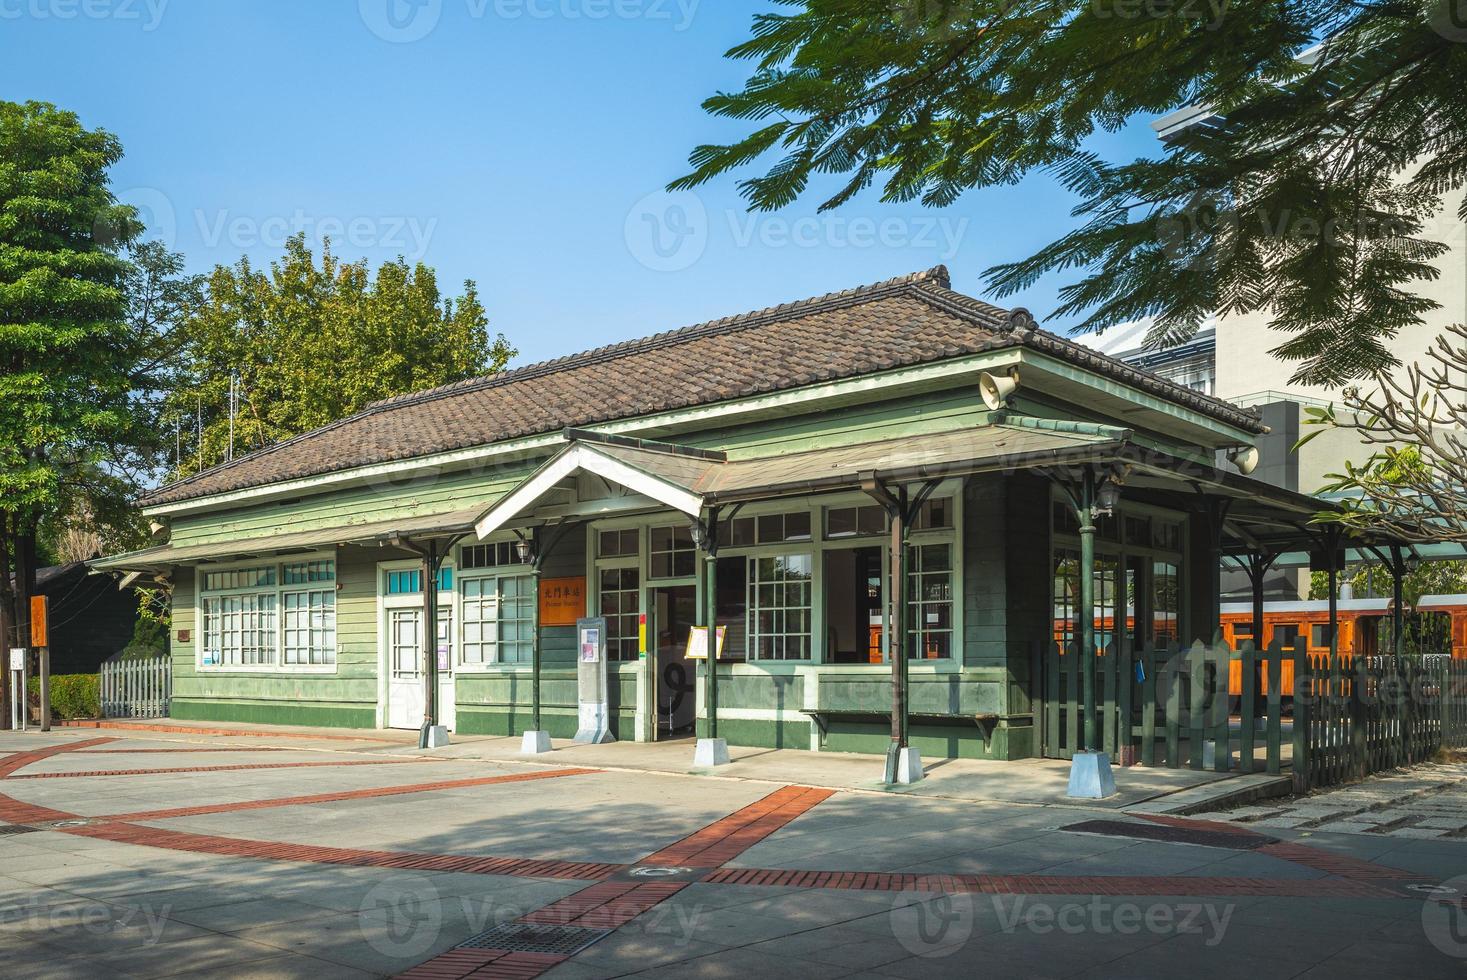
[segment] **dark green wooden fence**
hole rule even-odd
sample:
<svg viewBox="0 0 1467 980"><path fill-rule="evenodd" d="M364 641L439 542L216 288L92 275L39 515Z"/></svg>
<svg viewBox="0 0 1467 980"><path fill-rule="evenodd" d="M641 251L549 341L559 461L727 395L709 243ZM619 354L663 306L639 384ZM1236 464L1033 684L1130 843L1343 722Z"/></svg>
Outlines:
<svg viewBox="0 0 1467 980"><path fill-rule="evenodd" d="M1296 789L1317 788L1355 780L1374 772L1425 761L1443 748L1467 748L1467 662L1442 656L1384 655L1352 658L1324 655L1308 656L1308 673L1296 687L1295 706L1301 746L1295 770Z"/></svg>
<svg viewBox="0 0 1467 980"><path fill-rule="evenodd" d="M1301 637L1291 649L1276 643L1264 651L1247 644L1235 651L1222 644L1131 649L1129 644L1108 647L1096 657L1099 725L1103 749L1119 764L1278 774L1291 768L1297 792L1334 784L1426 759L1442 748L1467 748L1467 661L1412 654L1349 658L1309 655ZM1078 651L1051 645L1045 653L1042 728L1044 755L1069 759L1082 742L1082 689ZM1230 693L1230 672L1236 670L1239 693Z"/></svg>

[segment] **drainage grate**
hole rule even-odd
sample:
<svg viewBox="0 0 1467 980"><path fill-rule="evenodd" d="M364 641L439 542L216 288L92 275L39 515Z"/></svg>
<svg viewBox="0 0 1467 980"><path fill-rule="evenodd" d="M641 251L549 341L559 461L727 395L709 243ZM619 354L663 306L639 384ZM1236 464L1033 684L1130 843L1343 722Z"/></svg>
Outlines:
<svg viewBox="0 0 1467 980"><path fill-rule="evenodd" d="M0 836L9 836L22 834L36 832L38 828L22 825L6 824L8 825L0 825Z"/></svg>
<svg viewBox="0 0 1467 980"><path fill-rule="evenodd" d="M510 952L522 952L573 956L611 933L612 930L516 922L501 925L473 937L460 944L458 948L495 949Z"/></svg>
<svg viewBox="0 0 1467 980"><path fill-rule="evenodd" d="M1269 844L1279 843L1277 839L1254 833L1234 833L1155 824L1145 824L1106 820L1092 820L1064 827L1063 831L1163 842L1188 844L1236 850L1253 850Z"/></svg>

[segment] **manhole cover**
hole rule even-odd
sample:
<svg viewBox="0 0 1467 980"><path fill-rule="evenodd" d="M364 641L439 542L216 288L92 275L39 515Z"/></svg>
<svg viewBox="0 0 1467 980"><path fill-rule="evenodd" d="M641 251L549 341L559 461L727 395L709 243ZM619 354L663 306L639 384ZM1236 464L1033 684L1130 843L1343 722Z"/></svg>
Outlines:
<svg viewBox="0 0 1467 980"><path fill-rule="evenodd" d="M8 836L36 832L38 828L22 825L0 825L0 836Z"/></svg>
<svg viewBox="0 0 1467 980"><path fill-rule="evenodd" d="M471 938L460 944L459 948L497 949L513 952L524 952L573 956L608 935L611 930L516 922L503 924Z"/></svg>
<svg viewBox="0 0 1467 980"><path fill-rule="evenodd" d="M662 867L648 866L631 869L630 874L637 877L673 877L691 872L694 869L683 867Z"/></svg>
<svg viewBox="0 0 1467 980"><path fill-rule="evenodd" d="M1233 833L1164 825L1105 820L1092 820L1064 827L1063 831L1164 842L1188 844L1237 850L1249 850L1276 843L1278 839L1252 833Z"/></svg>
<svg viewBox="0 0 1467 980"><path fill-rule="evenodd" d="M1406 886L1407 890L1433 895L1446 895L1457 894L1459 890L1450 886L1430 884L1414 884Z"/></svg>

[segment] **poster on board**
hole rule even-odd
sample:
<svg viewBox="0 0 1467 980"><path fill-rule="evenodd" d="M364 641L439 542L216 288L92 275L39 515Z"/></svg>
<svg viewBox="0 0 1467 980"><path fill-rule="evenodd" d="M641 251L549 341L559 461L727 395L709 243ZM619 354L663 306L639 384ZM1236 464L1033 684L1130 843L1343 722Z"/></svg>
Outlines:
<svg viewBox="0 0 1467 980"><path fill-rule="evenodd" d="M685 658L692 660L698 660L707 659L707 627L694 627L690 630ZM727 630L727 626L719 626L717 630L717 655L718 659L723 659Z"/></svg>

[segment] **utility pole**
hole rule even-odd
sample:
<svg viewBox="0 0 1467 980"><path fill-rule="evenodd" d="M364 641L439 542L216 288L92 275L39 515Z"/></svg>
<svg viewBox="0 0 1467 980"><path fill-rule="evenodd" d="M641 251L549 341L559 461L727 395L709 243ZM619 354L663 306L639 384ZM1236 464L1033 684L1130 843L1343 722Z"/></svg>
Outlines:
<svg viewBox="0 0 1467 980"><path fill-rule="evenodd" d="M226 456L226 461L232 461L234 456L235 434L235 419L237 411L238 393L238 370L232 370L230 377L229 402L229 421L228 425L229 441Z"/></svg>

